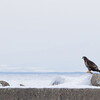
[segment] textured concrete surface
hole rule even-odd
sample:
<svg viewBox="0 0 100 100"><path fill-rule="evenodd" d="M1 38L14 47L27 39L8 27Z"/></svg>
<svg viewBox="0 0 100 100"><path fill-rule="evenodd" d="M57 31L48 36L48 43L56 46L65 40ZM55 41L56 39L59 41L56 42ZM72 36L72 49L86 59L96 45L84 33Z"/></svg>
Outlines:
<svg viewBox="0 0 100 100"><path fill-rule="evenodd" d="M100 74L93 74L93 75L91 79L91 84L94 86L100 86Z"/></svg>
<svg viewBox="0 0 100 100"><path fill-rule="evenodd" d="M67 88L65 89L61 88L59 89L55 88L57 89L46 88L42 89L30 88L1 88L0 91L0 100L100 100L100 89L67 89Z"/></svg>

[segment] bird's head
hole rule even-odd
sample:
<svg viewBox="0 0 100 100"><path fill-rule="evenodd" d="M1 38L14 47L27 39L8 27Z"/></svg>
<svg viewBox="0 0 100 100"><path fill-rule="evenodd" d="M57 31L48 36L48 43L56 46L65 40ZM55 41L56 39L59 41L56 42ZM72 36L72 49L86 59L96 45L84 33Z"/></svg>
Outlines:
<svg viewBox="0 0 100 100"><path fill-rule="evenodd" d="M82 59L87 59L87 57L83 56Z"/></svg>

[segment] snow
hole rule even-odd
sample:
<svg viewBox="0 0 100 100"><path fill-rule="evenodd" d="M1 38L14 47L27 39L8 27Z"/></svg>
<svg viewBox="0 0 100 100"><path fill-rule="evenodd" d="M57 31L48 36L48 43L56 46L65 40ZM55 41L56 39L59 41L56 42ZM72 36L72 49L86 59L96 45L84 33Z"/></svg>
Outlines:
<svg viewBox="0 0 100 100"><path fill-rule="evenodd" d="M83 73L85 74L76 73L72 74L73 73L69 74L49 74L45 73L47 74L0 74L0 80L2 80L7 82L11 85L3 88L98 88L96 87L91 85L90 81L92 76L92 74ZM58 85L52 85L55 81L57 83L58 81ZM20 84L22 84L25 86L20 86ZM2 88L1 84L0 87L1 88Z"/></svg>

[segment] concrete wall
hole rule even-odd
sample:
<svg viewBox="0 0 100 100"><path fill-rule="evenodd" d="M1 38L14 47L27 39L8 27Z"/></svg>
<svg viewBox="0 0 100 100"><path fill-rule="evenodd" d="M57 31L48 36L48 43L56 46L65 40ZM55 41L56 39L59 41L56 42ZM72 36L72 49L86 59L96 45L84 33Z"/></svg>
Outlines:
<svg viewBox="0 0 100 100"><path fill-rule="evenodd" d="M55 89L47 88L43 89L29 88L28 88L1 88L0 91L0 100L100 100L100 89L66 89L68 88L64 89L62 88L58 89L57 88Z"/></svg>

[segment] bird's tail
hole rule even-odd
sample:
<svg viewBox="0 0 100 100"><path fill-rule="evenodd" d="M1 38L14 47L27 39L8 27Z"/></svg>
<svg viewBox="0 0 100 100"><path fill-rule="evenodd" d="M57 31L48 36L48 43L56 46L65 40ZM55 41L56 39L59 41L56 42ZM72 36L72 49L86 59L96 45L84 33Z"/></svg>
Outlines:
<svg viewBox="0 0 100 100"><path fill-rule="evenodd" d="M97 71L100 72L100 70Z"/></svg>

